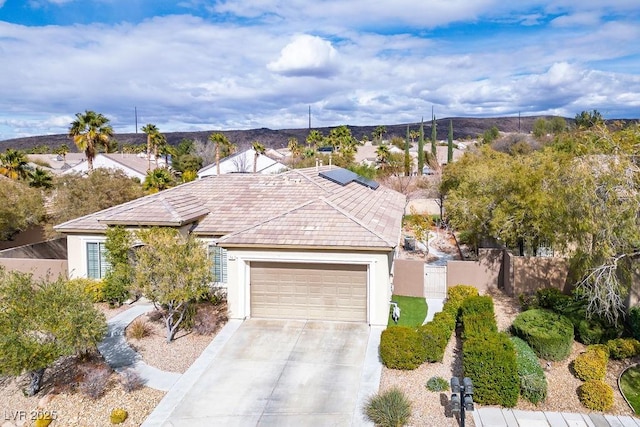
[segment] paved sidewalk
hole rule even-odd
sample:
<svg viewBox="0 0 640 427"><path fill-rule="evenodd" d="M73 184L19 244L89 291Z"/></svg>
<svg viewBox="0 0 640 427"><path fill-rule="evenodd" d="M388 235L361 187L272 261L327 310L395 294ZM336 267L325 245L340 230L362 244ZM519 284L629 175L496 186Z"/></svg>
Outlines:
<svg viewBox="0 0 640 427"><path fill-rule="evenodd" d="M140 356L128 344L125 337L125 328L138 317L154 309L153 303L140 302L133 305L128 309L118 314L108 321L108 330L107 335L98 346L98 350L102 355L111 368L117 372L121 372L128 369L134 370L142 379L148 387L163 391L167 391L174 385L181 375L178 373L162 371L143 362Z"/></svg>
<svg viewBox="0 0 640 427"><path fill-rule="evenodd" d="M628 416L619 416L597 413L578 413L527 411L508 409L493 407L483 407L478 409L472 413L474 422L476 427L640 427L640 419L635 418Z"/></svg>

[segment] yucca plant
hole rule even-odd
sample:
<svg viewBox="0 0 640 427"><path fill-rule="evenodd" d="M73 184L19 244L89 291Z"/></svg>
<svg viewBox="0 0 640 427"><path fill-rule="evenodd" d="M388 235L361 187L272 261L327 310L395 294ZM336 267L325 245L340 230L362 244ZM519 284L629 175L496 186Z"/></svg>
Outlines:
<svg viewBox="0 0 640 427"><path fill-rule="evenodd" d="M377 426L384 427L400 427L406 424L411 415L411 403L402 391L397 388L393 388L384 392L376 394L369 398L365 407L365 413L368 419Z"/></svg>

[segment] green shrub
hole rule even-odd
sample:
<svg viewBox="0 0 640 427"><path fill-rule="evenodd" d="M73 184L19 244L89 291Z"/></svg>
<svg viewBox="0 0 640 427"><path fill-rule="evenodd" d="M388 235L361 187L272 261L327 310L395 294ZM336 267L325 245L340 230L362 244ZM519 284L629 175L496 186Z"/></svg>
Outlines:
<svg viewBox="0 0 640 427"><path fill-rule="evenodd" d="M640 306L634 306L629 309L628 314L628 320L629 326L635 339L640 340Z"/></svg>
<svg viewBox="0 0 640 427"><path fill-rule="evenodd" d="M434 318L431 322L421 326L417 330L425 352L425 361L432 362L441 362L443 358L445 349L450 339L455 326L455 319L452 327L451 322L444 318L448 316L444 314L438 319Z"/></svg>
<svg viewBox="0 0 640 427"><path fill-rule="evenodd" d="M456 285L448 288L447 293L447 302L450 302L454 304L459 308L463 301L467 298L473 296L478 296L478 291L475 287L468 285Z"/></svg>
<svg viewBox="0 0 640 427"><path fill-rule="evenodd" d="M381 358L386 367L393 369L399 369L410 370L415 369L424 362L426 355L424 346L419 334L415 329L402 326L395 326L386 329L381 333L380 352Z"/></svg>
<svg viewBox="0 0 640 427"><path fill-rule="evenodd" d="M494 307L493 300L490 296L472 296L463 300L460 309L460 314L464 317L470 315L484 314L489 313L493 315L494 311Z"/></svg>
<svg viewBox="0 0 640 427"><path fill-rule="evenodd" d="M112 410L110 416L110 420L111 424L120 424L124 422L127 418L128 417L128 413L125 409L119 408L117 408Z"/></svg>
<svg viewBox="0 0 640 427"><path fill-rule="evenodd" d="M617 360L629 358L640 354L640 341L633 338L617 338L608 341L606 345L609 351L610 357Z"/></svg>
<svg viewBox="0 0 640 427"><path fill-rule="evenodd" d="M467 314L463 318L463 337L465 340L474 336L489 334L494 334L498 332L497 324L495 318L494 312L486 313Z"/></svg>
<svg viewBox="0 0 640 427"><path fill-rule="evenodd" d="M368 419L377 426L384 427L398 427L406 424L411 415L411 403L401 390L393 388L385 392L379 393L369 398L364 408L364 412Z"/></svg>
<svg viewBox="0 0 640 427"><path fill-rule="evenodd" d="M129 298L132 279L132 268L127 264L118 264L110 268L104 278L104 299L112 306L119 306Z"/></svg>
<svg viewBox="0 0 640 427"><path fill-rule="evenodd" d="M599 380L590 380L579 386L578 393L579 399L584 406L595 411L606 411L612 408L614 403L614 395L612 387L603 381Z"/></svg>
<svg viewBox="0 0 640 427"><path fill-rule="evenodd" d="M562 315L573 300L571 296L563 294L559 289L553 288L546 288L540 289L536 292L536 299L538 308L548 309Z"/></svg>
<svg viewBox="0 0 640 427"><path fill-rule="evenodd" d="M449 384L447 380L441 377L430 377L426 384L427 389L433 392L448 391L449 389Z"/></svg>
<svg viewBox="0 0 640 427"><path fill-rule="evenodd" d="M513 344L505 333L499 333L469 338L463 344L463 367L464 375L472 379L474 386L474 400L480 404L495 404L507 407L512 407L516 405L519 393L519 382L516 359L516 354Z"/></svg>
<svg viewBox="0 0 640 427"><path fill-rule="evenodd" d="M605 333L605 330L603 326L599 321L587 319L583 319L578 322L576 329L576 337L578 341L586 345L596 344L601 343Z"/></svg>
<svg viewBox="0 0 640 427"><path fill-rule="evenodd" d="M563 360L567 358L570 353L574 337L574 328L570 321L565 317L548 310L540 309L532 309L524 312L518 315L514 321L512 327L514 334L527 342L539 357L549 360Z"/></svg>
<svg viewBox="0 0 640 427"><path fill-rule="evenodd" d="M97 303L106 301L104 293L104 283L102 280L98 280L87 278L77 278L69 280L69 283L74 285L81 289L88 295L91 297L92 302Z"/></svg>
<svg viewBox="0 0 640 427"><path fill-rule="evenodd" d="M522 397L536 404L546 399L547 393L547 381L543 370L535 353L525 341L517 337L510 337L516 352L516 361L520 387L520 393Z"/></svg>
<svg viewBox="0 0 640 427"><path fill-rule="evenodd" d="M599 345L597 346L591 346L587 347L586 351L577 356L573 363L573 369L576 377L583 381L596 380L604 380L606 375L606 370L608 359L608 353L606 349Z"/></svg>

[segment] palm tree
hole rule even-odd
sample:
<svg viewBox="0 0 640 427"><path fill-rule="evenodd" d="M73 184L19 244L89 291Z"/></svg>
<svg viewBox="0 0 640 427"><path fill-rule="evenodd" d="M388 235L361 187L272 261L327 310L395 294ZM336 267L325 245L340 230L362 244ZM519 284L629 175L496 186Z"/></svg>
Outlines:
<svg viewBox="0 0 640 427"><path fill-rule="evenodd" d="M229 153L233 152L234 146L228 139L226 136L220 133L214 133L209 136L209 141L215 144L215 158L217 175L220 175L220 157L221 151L227 152Z"/></svg>
<svg viewBox="0 0 640 427"><path fill-rule="evenodd" d="M151 170L151 152L153 151L155 162L156 168L158 168L158 155L159 147L163 146L166 142L166 138L159 130L156 125L152 124L148 124L143 126L141 130L147 135L147 150L148 166L148 170Z"/></svg>
<svg viewBox="0 0 640 427"><path fill-rule="evenodd" d="M323 142L324 138L324 137L321 132L321 131L316 130L312 130L309 134L306 139L306 141L309 147L311 147L315 149Z"/></svg>
<svg viewBox="0 0 640 427"><path fill-rule="evenodd" d="M174 178L169 170L165 168L156 168L156 169L148 171L143 184L143 188L150 193L156 193L171 187L175 184Z"/></svg>
<svg viewBox="0 0 640 427"><path fill-rule="evenodd" d="M56 150L56 154L62 156L63 162L64 163L66 163L66 156L69 151L69 148L67 144L61 144L59 148Z"/></svg>
<svg viewBox="0 0 640 427"><path fill-rule="evenodd" d="M29 184L31 187L49 189L53 187L53 178L51 174L45 170L40 168L36 168L31 174L30 178L31 180Z"/></svg>
<svg viewBox="0 0 640 427"><path fill-rule="evenodd" d="M291 152L292 158L296 159L294 158L298 157L301 153L301 149L299 145L298 141L295 137L291 137L288 141L288 150Z"/></svg>
<svg viewBox="0 0 640 427"><path fill-rule="evenodd" d="M380 144L382 141L383 137L386 132L386 127L381 125L375 128L373 132L373 137L374 141L378 141Z"/></svg>
<svg viewBox="0 0 640 427"><path fill-rule="evenodd" d="M84 114L80 113L76 113L76 119L71 124L69 131L69 137L72 137L78 149L84 152L87 158L89 172L93 170L93 160L99 145L108 146L109 138L114 135L112 127L108 125L109 121L103 114L88 110L86 110Z"/></svg>
<svg viewBox="0 0 640 427"><path fill-rule="evenodd" d="M15 180L20 179L26 179L29 175L29 167L26 156L24 152L12 149L7 149L5 153L0 155L0 174Z"/></svg>
<svg viewBox="0 0 640 427"><path fill-rule="evenodd" d="M390 153L389 149L387 145L382 144L377 147L376 151L377 161L381 166L383 170L384 170L389 160L390 154Z"/></svg>
<svg viewBox="0 0 640 427"><path fill-rule="evenodd" d="M264 155L266 151L266 149L264 145L257 141L252 142L252 147L254 151L254 155L253 174L257 173L257 160L258 162L259 155Z"/></svg>

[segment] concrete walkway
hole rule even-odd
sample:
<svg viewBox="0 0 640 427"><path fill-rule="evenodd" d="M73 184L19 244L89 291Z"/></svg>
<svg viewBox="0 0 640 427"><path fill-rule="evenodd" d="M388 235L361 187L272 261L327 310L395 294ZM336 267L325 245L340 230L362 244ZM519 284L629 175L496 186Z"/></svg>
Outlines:
<svg viewBox="0 0 640 427"><path fill-rule="evenodd" d="M98 350L112 369L119 373L130 368L138 374L148 387L163 391L167 391L174 385L181 375L178 373L163 371L148 365L142 361L140 355L135 352L128 344L125 337L125 328L138 317L154 309L153 303L140 302L133 305L128 309L108 320L108 330L107 335L98 346Z"/></svg>
<svg viewBox="0 0 640 427"><path fill-rule="evenodd" d="M430 322L433 318L435 314L443 310L444 302L444 298L426 298L427 308L427 315L423 323L424 324Z"/></svg>
<svg viewBox="0 0 640 427"><path fill-rule="evenodd" d="M620 416L597 413L570 413L514 410L494 407L484 407L478 409L472 413L474 422L476 427L640 427L640 419L635 418L628 416Z"/></svg>

